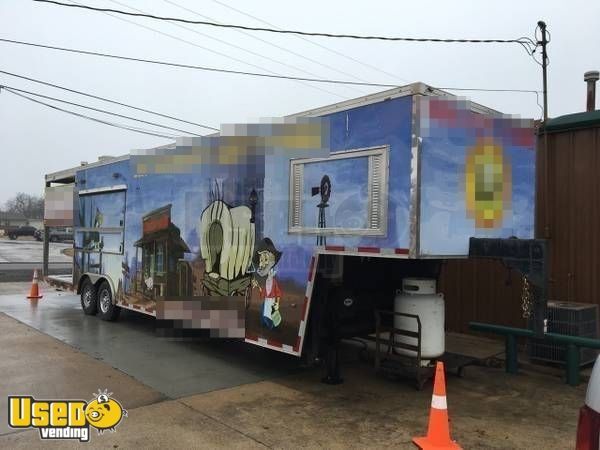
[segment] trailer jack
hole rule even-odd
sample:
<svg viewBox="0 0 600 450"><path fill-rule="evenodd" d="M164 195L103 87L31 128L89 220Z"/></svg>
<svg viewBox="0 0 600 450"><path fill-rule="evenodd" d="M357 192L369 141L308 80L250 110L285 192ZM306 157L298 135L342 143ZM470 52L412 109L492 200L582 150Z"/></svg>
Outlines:
<svg viewBox="0 0 600 450"><path fill-rule="evenodd" d="M339 340L334 343L330 343L327 347L327 352L325 361L326 367L326 376L322 380L323 383L331 385L336 385L344 383L340 373L339 348Z"/></svg>
<svg viewBox="0 0 600 450"><path fill-rule="evenodd" d="M333 385L343 384L343 379L340 372L340 362L339 353L341 340L339 319L334 309L332 309L332 302L328 302L326 309L326 323L328 330L326 341L326 350L325 357L326 375L321 381L326 384Z"/></svg>

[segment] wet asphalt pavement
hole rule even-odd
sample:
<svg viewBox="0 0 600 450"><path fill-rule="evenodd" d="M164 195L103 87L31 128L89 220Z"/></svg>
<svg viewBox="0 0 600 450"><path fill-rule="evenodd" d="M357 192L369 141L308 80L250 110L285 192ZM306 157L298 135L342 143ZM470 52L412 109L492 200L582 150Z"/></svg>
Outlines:
<svg viewBox="0 0 600 450"><path fill-rule="evenodd" d="M26 300L23 295L0 295L0 311L24 323L119 369L170 398L174 398L256 382L296 372L300 361L296 358L277 353L238 341L218 339L178 340L156 336L153 318L135 312L123 310L117 322L105 322L94 316L83 315L78 295L50 290L43 292L44 297L36 303Z"/></svg>

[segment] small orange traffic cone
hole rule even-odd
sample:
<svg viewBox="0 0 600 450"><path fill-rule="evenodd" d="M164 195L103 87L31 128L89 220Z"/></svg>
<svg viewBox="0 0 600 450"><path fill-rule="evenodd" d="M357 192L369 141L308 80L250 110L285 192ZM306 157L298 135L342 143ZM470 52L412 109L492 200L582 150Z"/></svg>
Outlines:
<svg viewBox="0 0 600 450"><path fill-rule="evenodd" d="M431 406L427 436L425 437L414 437L412 442L422 450L447 449L460 450L461 448L457 443L451 440L447 407L444 367L443 362L437 362Z"/></svg>
<svg viewBox="0 0 600 450"><path fill-rule="evenodd" d="M37 269L34 270L34 271L32 283L29 295L26 297L29 299L37 299L42 298L42 296L39 291Z"/></svg>

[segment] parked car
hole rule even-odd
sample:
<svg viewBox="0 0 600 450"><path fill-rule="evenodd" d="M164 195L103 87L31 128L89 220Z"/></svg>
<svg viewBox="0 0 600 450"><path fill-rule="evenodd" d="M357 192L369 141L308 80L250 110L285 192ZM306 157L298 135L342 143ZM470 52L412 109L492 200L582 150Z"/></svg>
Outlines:
<svg viewBox="0 0 600 450"><path fill-rule="evenodd" d="M73 232L72 228L66 227L62 227L60 228L54 228L50 229L49 234L49 242L56 242L73 241ZM38 241L42 241L44 238L44 234L43 230L37 230L35 237Z"/></svg>
<svg viewBox="0 0 600 450"><path fill-rule="evenodd" d="M599 450L600 444L600 355L599 355L594 366L589 382L584 406L580 410L579 422L577 431L576 450Z"/></svg>
<svg viewBox="0 0 600 450"><path fill-rule="evenodd" d="M39 240L36 235L37 229L32 226L19 226L21 227L14 228L7 231L8 236L12 241L22 236L30 236L34 237Z"/></svg>

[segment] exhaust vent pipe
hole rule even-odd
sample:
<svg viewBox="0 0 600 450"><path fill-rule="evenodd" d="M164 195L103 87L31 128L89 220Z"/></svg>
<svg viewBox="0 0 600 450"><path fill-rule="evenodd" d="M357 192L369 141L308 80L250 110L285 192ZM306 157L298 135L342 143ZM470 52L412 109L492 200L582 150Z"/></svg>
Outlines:
<svg viewBox="0 0 600 450"><path fill-rule="evenodd" d="M596 82L600 79L600 71L588 71L584 73L584 80L587 84L587 104L586 111L594 111L595 109Z"/></svg>

